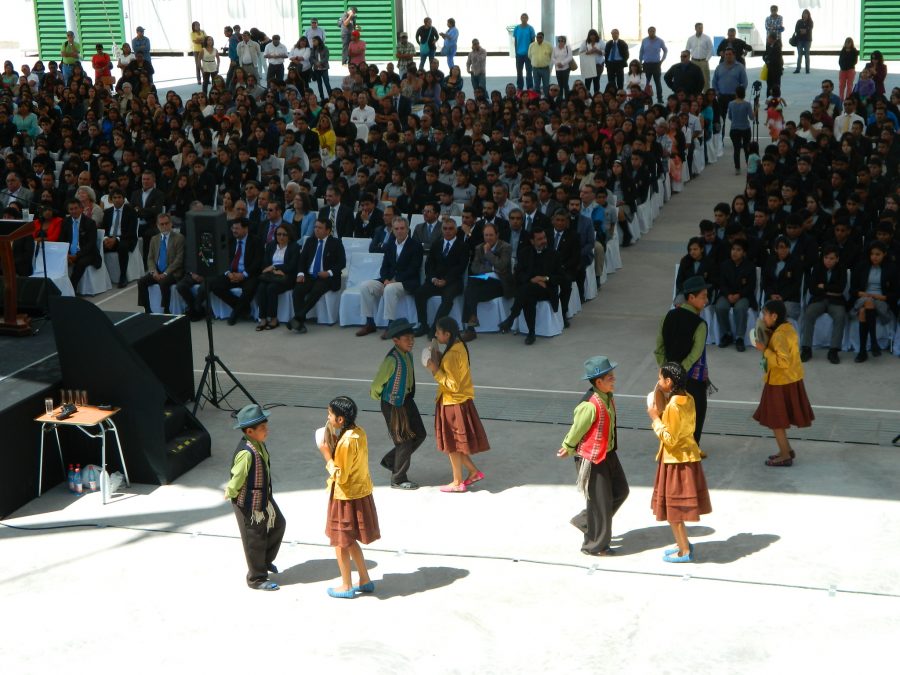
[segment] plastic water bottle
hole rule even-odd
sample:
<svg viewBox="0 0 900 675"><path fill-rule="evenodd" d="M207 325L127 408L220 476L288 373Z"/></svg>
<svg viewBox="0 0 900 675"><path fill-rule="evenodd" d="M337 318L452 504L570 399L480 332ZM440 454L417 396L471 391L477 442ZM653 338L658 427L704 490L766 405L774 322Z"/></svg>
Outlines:
<svg viewBox="0 0 900 675"><path fill-rule="evenodd" d="M68 468L68 488L70 492L75 493L75 474L74 470L73 465L70 464Z"/></svg>
<svg viewBox="0 0 900 675"><path fill-rule="evenodd" d="M92 465L88 468L87 475L88 487L89 491L93 492L97 492L97 475L95 470Z"/></svg>
<svg viewBox="0 0 900 675"><path fill-rule="evenodd" d="M75 493L79 495L83 493L83 487L81 470L80 465L76 465L74 476L74 489Z"/></svg>

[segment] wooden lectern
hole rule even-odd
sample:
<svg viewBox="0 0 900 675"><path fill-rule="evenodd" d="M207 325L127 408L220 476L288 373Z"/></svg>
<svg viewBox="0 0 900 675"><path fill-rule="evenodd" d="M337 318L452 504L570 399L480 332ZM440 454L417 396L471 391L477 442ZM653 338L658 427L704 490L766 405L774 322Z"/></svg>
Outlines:
<svg viewBox="0 0 900 675"><path fill-rule="evenodd" d="M34 226L33 221L9 220L0 220L0 269L2 269L4 281L4 312L3 317L0 321L0 335L25 336L31 334L30 317L24 314L17 314L17 290L16 271L13 250L13 242L21 238L33 236Z"/></svg>

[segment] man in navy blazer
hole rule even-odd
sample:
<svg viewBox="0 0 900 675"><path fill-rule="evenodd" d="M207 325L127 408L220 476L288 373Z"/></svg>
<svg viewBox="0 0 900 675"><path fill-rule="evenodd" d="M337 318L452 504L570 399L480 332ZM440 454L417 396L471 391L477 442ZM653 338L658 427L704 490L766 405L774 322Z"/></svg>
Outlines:
<svg viewBox="0 0 900 675"><path fill-rule="evenodd" d="M462 235L452 218L445 217L441 224L442 238L429 249L425 264L425 283L414 293L418 318L415 333L416 338L434 332L433 323L430 328L427 319L427 301L431 296L441 295L441 302L434 319L434 323L450 313L454 299L463 293L463 278L468 262L469 249Z"/></svg>
<svg viewBox="0 0 900 675"><path fill-rule="evenodd" d="M384 296L384 319L389 322L398 317L398 304L403 295L415 293L421 284L421 272L423 256L422 244L410 237L409 222L404 218L396 216L393 221L393 238L384 247L384 256L378 279L366 281L360 287L360 302L362 314L366 317L366 324L356 332L356 336L364 336L376 331L374 318L380 299ZM381 339L388 339L385 332Z"/></svg>
<svg viewBox="0 0 900 675"><path fill-rule="evenodd" d="M120 272L118 282L118 287L123 288L128 284L126 275L129 255L135 249L137 241L137 215L135 209L125 202L125 194L120 190L112 190L110 195L113 206L105 210L102 225L106 234L103 243L104 252L117 252Z"/></svg>
<svg viewBox="0 0 900 675"><path fill-rule="evenodd" d="M341 275L346 263L346 256L343 244L340 240L332 236L333 232L331 223L318 217L314 227L314 236L307 239L301 252L297 272L296 284L293 291L294 318L290 321L290 328L300 333L306 333L305 318L308 313L325 293L331 291L339 291L341 287Z"/></svg>
<svg viewBox="0 0 900 675"><path fill-rule="evenodd" d="M97 227L95 222L84 214L80 202L74 198L70 198L67 203L67 208L69 215L64 221L61 229L60 240L70 245L68 259L72 286L76 289L82 277L88 266L92 266L96 269L100 269L102 265L102 260L97 243Z"/></svg>

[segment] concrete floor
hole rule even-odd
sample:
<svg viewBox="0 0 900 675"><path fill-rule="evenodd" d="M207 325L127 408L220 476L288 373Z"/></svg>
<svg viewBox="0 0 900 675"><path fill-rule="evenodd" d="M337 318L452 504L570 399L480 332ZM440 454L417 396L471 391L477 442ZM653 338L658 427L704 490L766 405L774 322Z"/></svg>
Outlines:
<svg viewBox="0 0 900 675"><path fill-rule="evenodd" d="M631 484L631 496L614 520L620 556L595 560L579 554L580 536L567 522L581 507L570 462L553 457L566 428L562 424L486 421L492 451L476 459L488 478L468 495L443 495L435 487L448 481L449 467L430 437L414 458L411 476L427 487L411 494L388 489L387 474L372 462L383 539L364 549L378 592L349 603L326 596L339 571L324 536L325 474L311 435L325 418L322 408L273 407L271 443L276 496L289 524L279 559L281 592L251 593L242 582L245 566L231 510L221 496L236 438L229 414L207 407L200 416L213 435L213 456L169 487L133 486L105 507L96 494L74 498L60 485L15 514L0 526L0 603L3 613L0 661L4 673L91 672L260 668L276 673L305 672L318 666L342 673L662 672L667 673L895 672L892 644L900 628L900 588L895 563L900 535L896 447L796 442L798 461L791 469L768 469L761 462L775 447L770 438L713 434L703 439L714 512L689 528L699 562L669 566L659 558L672 539L665 524L655 523L649 508L656 442L650 431L622 431L620 456ZM623 253L624 265L562 336L526 348L517 336L484 335L471 345L475 386L508 387L509 405L516 405L517 388L570 391L574 407L581 389L581 362L591 354L606 353L619 362L619 395L643 395L656 379L652 351L657 322L669 303L673 266L700 219L740 190L743 181L719 161L665 206L651 233ZM254 372L301 387L322 377L354 387L372 376L387 346L376 337L356 338L351 329L312 326L305 337L279 331L255 334L250 324L216 324L216 345L225 363L255 383L254 395L264 403L276 403ZM900 425L896 401L898 360L891 357L831 367L819 353L807 368L806 382L813 405L886 409ZM743 401L749 417L761 388L756 355L710 349L711 373L721 391L713 401ZM376 460L389 444L381 416L361 415ZM95 300L110 311L135 308L134 285ZM206 332L194 324L195 363L201 367ZM418 399L427 414L433 389L423 385Z"/></svg>

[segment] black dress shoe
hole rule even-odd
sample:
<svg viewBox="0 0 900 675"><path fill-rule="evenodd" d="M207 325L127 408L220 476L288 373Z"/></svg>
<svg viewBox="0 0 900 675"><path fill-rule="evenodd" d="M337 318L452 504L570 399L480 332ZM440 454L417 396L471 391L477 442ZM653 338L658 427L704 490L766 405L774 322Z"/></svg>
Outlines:
<svg viewBox="0 0 900 675"><path fill-rule="evenodd" d="M865 350L860 350L854 359L855 363L861 363L867 361L868 355Z"/></svg>
<svg viewBox="0 0 900 675"><path fill-rule="evenodd" d="M565 317L563 321L564 327L565 328L569 328L571 324L570 319L566 318Z"/></svg>
<svg viewBox="0 0 900 675"><path fill-rule="evenodd" d="M801 362L808 362L812 357L812 349L809 347L802 347L800 352L800 356Z"/></svg>
<svg viewBox="0 0 900 675"><path fill-rule="evenodd" d="M414 337L423 337L427 335L429 331L428 326L424 325L420 325L414 332Z"/></svg>
<svg viewBox="0 0 900 675"><path fill-rule="evenodd" d="M583 550L582 549L582 553L592 556L601 557L615 556L616 550L608 547L602 550L598 552L594 552Z"/></svg>
<svg viewBox="0 0 900 675"><path fill-rule="evenodd" d="M123 289L127 287L128 283L126 280L120 280L117 285L118 289Z"/></svg>
<svg viewBox="0 0 900 675"><path fill-rule="evenodd" d="M726 334L721 337L719 344L719 348L726 348L734 342L733 338L730 334Z"/></svg>
<svg viewBox="0 0 900 675"><path fill-rule="evenodd" d="M879 345L876 344L871 347L870 352L873 357L880 357L882 353L882 351Z"/></svg>
<svg viewBox="0 0 900 675"><path fill-rule="evenodd" d="M535 343L536 339L536 337L534 333L529 333L526 337L524 341L525 345L531 345Z"/></svg>
<svg viewBox="0 0 900 675"><path fill-rule="evenodd" d="M744 343L743 338L737 338L735 341L735 345L736 351L740 352L744 352L746 348Z"/></svg>
<svg viewBox="0 0 900 675"><path fill-rule="evenodd" d="M227 325L232 326L236 325L237 321L237 314L236 312L232 312L230 316L229 316L227 320Z"/></svg>
<svg viewBox="0 0 900 675"><path fill-rule="evenodd" d="M408 480L398 483L391 483L391 488L395 489L406 490L415 490L419 488L418 484Z"/></svg>
<svg viewBox="0 0 900 675"><path fill-rule="evenodd" d="M834 349L829 349L827 356L828 361L833 364L840 364L840 359L838 355L838 350Z"/></svg>
<svg viewBox="0 0 900 675"><path fill-rule="evenodd" d="M513 318L507 318L498 325L499 331L501 333L508 333L511 331L513 323Z"/></svg>
<svg viewBox="0 0 900 675"><path fill-rule="evenodd" d="M475 330L471 328L464 330L460 335L460 340L464 342L470 342L477 339L477 334Z"/></svg>

